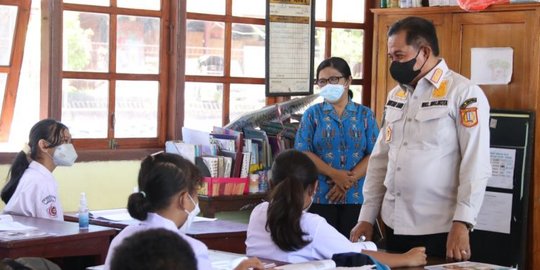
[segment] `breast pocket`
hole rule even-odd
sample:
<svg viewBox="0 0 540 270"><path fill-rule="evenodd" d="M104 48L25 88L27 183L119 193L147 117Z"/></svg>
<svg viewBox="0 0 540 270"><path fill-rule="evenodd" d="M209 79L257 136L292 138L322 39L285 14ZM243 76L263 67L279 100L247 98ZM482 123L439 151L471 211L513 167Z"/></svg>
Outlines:
<svg viewBox="0 0 540 270"><path fill-rule="evenodd" d="M414 142L409 146L413 148L429 149L438 147L445 143L449 143L452 141L451 137L456 135L452 135L452 130L454 130L455 123L449 114L449 110L446 106L442 108L438 108L420 109L415 117L415 122L416 124L412 131Z"/></svg>

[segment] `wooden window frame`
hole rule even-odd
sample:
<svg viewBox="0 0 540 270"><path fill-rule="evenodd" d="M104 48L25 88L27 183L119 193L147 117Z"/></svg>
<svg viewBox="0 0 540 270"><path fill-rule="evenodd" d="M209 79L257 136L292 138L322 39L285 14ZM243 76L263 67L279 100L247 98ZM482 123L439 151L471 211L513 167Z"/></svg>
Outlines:
<svg viewBox="0 0 540 270"><path fill-rule="evenodd" d="M362 85L362 104L366 106L370 107L372 101L371 98L372 60L373 40L373 15L371 11L374 1L364 0L364 23L359 23L337 22L332 21L333 1L335 0L326 0L326 21L317 21L316 19L315 27L325 28L325 47L324 58L328 58L332 56L332 29L336 28L360 30L364 30L363 51L363 73L361 79L353 79L351 85Z"/></svg>
<svg viewBox="0 0 540 270"><path fill-rule="evenodd" d="M7 66L0 66L0 73L7 73L7 78L6 82L2 108L0 114L0 141L7 141L9 136L14 115L16 99L20 78L26 35L30 16L31 0L2 0L0 4L5 5L17 6L17 17L12 42L12 46L10 54L10 61Z"/></svg>
<svg viewBox="0 0 540 270"><path fill-rule="evenodd" d="M108 121L108 139L75 139L74 143L79 154L79 161L108 160L120 160L141 159L146 155L163 149L165 140L179 139L183 114L177 104L183 104L183 90L177 82L183 79L183 62L180 66L177 61L170 60L180 58L177 39L181 36L179 29L183 25L182 21L181 10L185 8L181 0L161 0L161 11L144 10L114 7L93 6L65 3L61 0L42 1L42 56L41 104L40 118L50 117L56 119L61 119L62 78L95 79L105 79L111 82L124 79L132 80L136 78L142 80L150 78L160 83L158 110L158 138L146 139L127 139L111 138L111 119L110 114ZM111 30L109 34L109 53L114 55L109 56L109 73L62 71L62 16L64 10L86 12L96 12L110 15L109 29L116 29L116 15L127 15L159 17L161 21L160 26L160 55L159 72L153 75L143 74L136 75L110 72L110 70L115 70L116 36ZM109 115L112 111L111 106L114 106L114 98L109 96ZM110 93L114 94L114 85L109 85ZM116 7L116 0L111 0L111 5ZM120 147L113 147L115 142ZM111 148L111 139L113 144Z"/></svg>
<svg viewBox="0 0 540 270"><path fill-rule="evenodd" d="M233 0L225 0L225 15L193 13L185 13L186 19L220 22L225 23L224 42L224 70L222 76L195 75L186 75L185 80L180 83L190 82L219 83L223 85L222 124L225 125L230 122L230 84L259 84L264 85L266 78L236 77L230 75L232 36L232 24L235 23L265 25L265 19L232 16L232 4ZM364 105L369 106L371 102L371 75L373 24L373 16L370 11L373 5L372 1L365 0L364 23L331 22L333 0L327 0L326 5L326 21L316 21L315 26L325 28L325 47L324 58L331 57L331 32L333 28L339 28L360 30L364 30L364 40L363 79L353 79L352 85L362 85L362 100ZM281 97L266 97L266 104L274 104L291 98L289 97ZM185 61L185 58L181 60Z"/></svg>

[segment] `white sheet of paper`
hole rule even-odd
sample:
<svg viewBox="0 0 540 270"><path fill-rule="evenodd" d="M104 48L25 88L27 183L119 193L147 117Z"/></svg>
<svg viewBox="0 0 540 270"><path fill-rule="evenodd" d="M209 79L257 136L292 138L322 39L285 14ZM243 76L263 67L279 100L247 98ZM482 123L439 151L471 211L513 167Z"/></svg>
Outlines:
<svg viewBox="0 0 540 270"><path fill-rule="evenodd" d="M478 215L477 222L475 229L480 230L510 234L510 228L512 208L512 193L491 192L487 191L486 190L482 206Z"/></svg>
<svg viewBox="0 0 540 270"><path fill-rule="evenodd" d="M487 85L508 84L511 80L513 69L513 49L510 47L495 47L491 48L471 48L471 81L476 84Z"/></svg>
<svg viewBox="0 0 540 270"><path fill-rule="evenodd" d="M184 127L182 127L182 138L185 143L188 143L198 145L210 145L209 132L192 129Z"/></svg>
<svg viewBox="0 0 540 270"><path fill-rule="evenodd" d="M113 221L122 221L133 220L133 219L129 214L127 210L128 209L122 208L124 209L112 209L108 210L92 211L92 213L94 217L108 220Z"/></svg>
<svg viewBox="0 0 540 270"><path fill-rule="evenodd" d="M36 230L37 228L30 226L25 225L21 223L14 221L7 221L3 222L0 222L0 231L23 231Z"/></svg>
<svg viewBox="0 0 540 270"><path fill-rule="evenodd" d="M491 157L490 161L492 166L492 177L490 177L487 184L489 187L493 187L509 189L513 189L513 181L515 161L516 149L492 148L490 150Z"/></svg>

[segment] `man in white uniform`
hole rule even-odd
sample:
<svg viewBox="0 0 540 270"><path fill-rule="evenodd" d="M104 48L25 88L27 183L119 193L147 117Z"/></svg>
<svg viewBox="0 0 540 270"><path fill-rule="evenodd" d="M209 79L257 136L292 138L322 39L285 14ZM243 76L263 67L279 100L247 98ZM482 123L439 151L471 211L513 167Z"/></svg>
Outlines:
<svg viewBox="0 0 540 270"><path fill-rule="evenodd" d="M476 223L476 218L482 203L487 181L491 174L489 143L489 103L481 89L462 76L450 70L443 59L439 58L439 49L435 28L431 22L417 17L408 17L393 24L388 31L388 54L392 62L389 73L400 84L389 92L382 128L370 159L363 192L365 200L359 216L359 222L351 232L351 240L356 241L362 234L371 239L374 221L380 213L387 229L387 250L402 252L414 246L425 246L427 255L463 260L470 259L469 232Z"/></svg>

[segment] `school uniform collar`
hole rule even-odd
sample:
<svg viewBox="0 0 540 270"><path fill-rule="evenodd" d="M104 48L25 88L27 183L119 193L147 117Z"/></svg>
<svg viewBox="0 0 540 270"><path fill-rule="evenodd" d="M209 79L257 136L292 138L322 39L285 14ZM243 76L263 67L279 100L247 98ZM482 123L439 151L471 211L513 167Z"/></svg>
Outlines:
<svg viewBox="0 0 540 270"><path fill-rule="evenodd" d="M149 212L147 215L147 219L142 223L147 223L151 225L159 224L161 225L159 226L172 231L178 231L178 227L176 225L173 221L163 217L156 213Z"/></svg>
<svg viewBox="0 0 540 270"><path fill-rule="evenodd" d="M36 171L47 179L54 179L52 176L52 172L51 172L42 164L34 160L30 162L29 167L30 168Z"/></svg>
<svg viewBox="0 0 540 270"><path fill-rule="evenodd" d="M445 75L449 70L449 69L444 59L440 59L440 60L436 66L425 75L422 79L433 85L435 89L438 89L443 81L445 81L442 79L446 76Z"/></svg>

